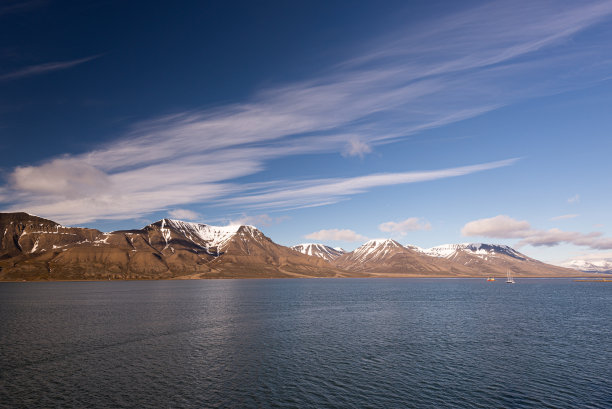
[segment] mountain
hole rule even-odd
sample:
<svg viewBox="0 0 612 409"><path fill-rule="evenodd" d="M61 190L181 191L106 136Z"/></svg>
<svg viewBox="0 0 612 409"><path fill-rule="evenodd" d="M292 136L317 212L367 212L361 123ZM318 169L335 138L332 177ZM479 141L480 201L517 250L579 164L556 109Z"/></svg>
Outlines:
<svg viewBox="0 0 612 409"><path fill-rule="evenodd" d="M446 260L426 255L411 247L406 247L391 239L376 239L367 242L352 252L344 254L335 260L334 264L338 267L345 270L376 275L417 275L444 276L453 275L458 276L469 275L470 270L461 266L456 266Z"/></svg>
<svg viewBox="0 0 612 409"><path fill-rule="evenodd" d="M569 269L544 263L529 257L505 245L499 245L479 243L464 243L462 244L448 244L426 249L419 249L423 254L452 262L455 265L461 265L471 270L473 275L484 276L505 276L509 269L514 277L529 276L573 276L576 272Z"/></svg>
<svg viewBox="0 0 612 409"><path fill-rule="evenodd" d="M549 265L528 257L507 246L477 243L451 244L425 249L414 246L404 246L391 239L371 240L350 253L320 244L305 244L290 248L275 243L255 227L246 225L216 226L165 219L136 230L125 230L106 233L93 229L63 226L50 220L23 213L0 213L0 280L99 280L122 279L328 277L409 276L453 276L458 277L505 276L508 269L516 276L576 276L576 270Z"/></svg>
<svg viewBox="0 0 612 409"><path fill-rule="evenodd" d="M333 248L322 244L310 243L301 244L291 247L292 249L309 256L315 256L323 259L330 262L335 260L344 254L346 252L340 248Z"/></svg>
<svg viewBox="0 0 612 409"><path fill-rule="evenodd" d="M222 227L164 219L138 230L129 230L104 233L94 229L66 227L49 220L23 213L0 213L0 229L3 233L0 251L0 280L71 280L94 279L154 279L177 278L259 278L282 277L330 277L347 276L346 272L338 269L321 259L307 256L284 246L278 245L253 226L234 225Z"/></svg>
<svg viewBox="0 0 612 409"><path fill-rule="evenodd" d="M608 258L594 259L588 258L590 259L574 259L567 262L563 264L563 266L569 268L577 270L582 272L589 273L599 273L612 274L612 258Z"/></svg>
<svg viewBox="0 0 612 409"><path fill-rule="evenodd" d="M546 264L526 256L508 246L478 243L450 244L425 249L412 245L403 246L396 241L388 239L380 239L369 241L352 252L343 255L335 260L334 264L339 268L346 270L360 272L366 274L390 276L396 275L411 276L468 276L472 277L503 276L510 270L515 277L538 276L575 276L577 271L561 267Z"/></svg>

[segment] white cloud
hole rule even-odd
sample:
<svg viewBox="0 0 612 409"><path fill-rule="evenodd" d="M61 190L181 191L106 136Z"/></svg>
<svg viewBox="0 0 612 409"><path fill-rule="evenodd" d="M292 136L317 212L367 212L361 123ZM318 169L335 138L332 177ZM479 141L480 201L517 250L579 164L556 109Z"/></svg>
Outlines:
<svg viewBox="0 0 612 409"><path fill-rule="evenodd" d="M13 187L17 190L34 194L53 195L70 198L85 194L94 194L108 189L111 183L109 176L102 171L81 161L70 159L57 159L40 166L16 167L11 176Z"/></svg>
<svg viewBox="0 0 612 409"><path fill-rule="evenodd" d="M309 239L323 241L341 241L356 242L368 240L366 237L357 233L352 230L346 229L326 229L311 233L303 237Z"/></svg>
<svg viewBox="0 0 612 409"><path fill-rule="evenodd" d="M500 215L492 218L476 220L468 223L462 228L462 235L467 236L478 236L496 238L514 238L521 239L516 246L520 247L525 245L553 247L563 243L572 244L578 246L583 246L599 250L612 249L612 238L604 237L601 232L592 232L588 233L572 232L563 231L557 228L546 230L532 229L530 225L527 221L519 221L505 215Z"/></svg>
<svg viewBox="0 0 612 409"><path fill-rule="evenodd" d="M195 220L200 219L203 217L198 213L188 209L175 209L168 212L168 213L171 218L182 220Z"/></svg>
<svg viewBox="0 0 612 409"><path fill-rule="evenodd" d="M557 217L553 217L549 220L555 221L559 220L563 220L575 218L579 216L578 214L564 214L566 215L555 216Z"/></svg>
<svg viewBox="0 0 612 409"><path fill-rule="evenodd" d="M589 262L596 262L602 260L604 260L612 263L612 251L600 251L596 252L584 252L577 254L573 257L564 261L567 262L573 260L583 260Z"/></svg>
<svg viewBox="0 0 612 409"><path fill-rule="evenodd" d="M237 219L232 219L229 224L232 225L246 225L265 226L269 225L273 223L273 218L266 214L259 214L261 215L247 216L245 215Z"/></svg>
<svg viewBox="0 0 612 409"><path fill-rule="evenodd" d="M398 222L391 221L383 223L379 225L379 229L384 232L397 233L401 235L405 235L408 231L425 230L431 230L431 224L424 220L414 217Z"/></svg>
<svg viewBox="0 0 612 409"><path fill-rule="evenodd" d="M576 203L580 202L580 197L577 193L576 195L569 198L567 200L568 203Z"/></svg>
<svg viewBox="0 0 612 409"><path fill-rule="evenodd" d="M594 249L612 249L612 238L602 237L604 233L598 232L583 233L577 232L567 232L556 228L548 230L535 230L529 235L519 242L519 246L527 245L538 246L545 246L550 247L565 243L573 244L579 246L585 246Z"/></svg>
<svg viewBox="0 0 612 409"><path fill-rule="evenodd" d="M194 163L190 160L184 160L181 167L176 168L171 164L164 163L108 175L108 185L92 183L91 190L49 189L41 193L35 189L42 189L36 177L26 178L22 185L30 187L27 192L23 186L18 193L19 203L8 208L9 211L26 211L44 216L65 224L83 223L98 219L118 219L135 218L147 213L199 201L236 208L292 208L325 205L338 202L351 195L365 192L370 189L382 186L421 182L460 176L510 165L515 163L516 159L469 166L429 171L369 175L351 178L315 179L297 182L279 181L241 185L233 183L220 183L223 179L249 174L256 165L247 157L228 165L223 162L228 157L235 158L239 152L233 151L211 155L202 163ZM70 176L65 176L53 181L53 186L70 186ZM40 169L46 169L47 164L30 169L28 175L37 175L45 173ZM71 168L77 162L71 161L69 166L62 164L59 169ZM84 164L82 169L87 169L91 165ZM185 180L185 174L191 175Z"/></svg>
<svg viewBox="0 0 612 409"><path fill-rule="evenodd" d="M263 187L253 194L242 195L221 201L222 204L231 205L239 204L246 207L264 207L268 208L277 207L281 208L296 207L308 205L327 204L338 202L347 196L362 193L374 188L394 185L415 183L468 175L477 172L513 165L518 159L500 161L468 166L428 171L416 171L412 172L375 174L350 178L319 179L296 182L283 181Z"/></svg>
<svg viewBox="0 0 612 409"><path fill-rule="evenodd" d="M350 140L347 145L343 153L346 156L358 156L362 158L368 153L370 153L372 150L371 146L364 142L359 140Z"/></svg>
<svg viewBox="0 0 612 409"><path fill-rule="evenodd" d="M530 224L526 221L518 221L506 215L500 215L490 218L481 219L469 222L462 228L461 232L463 236L480 236L500 238L515 238L524 237L525 233L530 230Z"/></svg>

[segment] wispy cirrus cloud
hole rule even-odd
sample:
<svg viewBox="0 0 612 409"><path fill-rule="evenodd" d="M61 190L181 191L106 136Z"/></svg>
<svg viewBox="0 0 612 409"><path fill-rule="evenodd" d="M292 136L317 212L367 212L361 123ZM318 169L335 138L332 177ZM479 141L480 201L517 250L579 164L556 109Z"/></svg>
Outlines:
<svg viewBox="0 0 612 409"><path fill-rule="evenodd" d="M293 155L337 152L349 156L365 156L379 145L391 143L426 130L474 117L517 101L590 85L609 76L610 63L600 56L610 54L612 44L605 42L588 47L571 37L611 16L612 1L598 1L560 4L500 1L428 22L421 27L394 30L390 37L374 41L353 57L312 78L263 89L244 102L209 109L181 112L138 123L114 141L85 154L53 158L41 165L24 165L13 170L5 188L12 199L3 201L5 209L24 209L65 222L79 223L99 219L136 218L151 212L199 202L228 205L240 208L269 208L309 206L335 202L375 187L470 174L478 169L469 167L441 169L436 171L369 175L340 179L281 181L240 184L234 179L262 172L270 160ZM91 60L95 57L30 67L0 77L6 80L67 68ZM78 180L85 188L75 195L69 187L74 179L68 168L88 169L86 175L97 175L99 180ZM58 176L42 187L34 178L52 170ZM501 165L475 165L482 171L510 164Z"/></svg>
<svg viewBox="0 0 612 409"><path fill-rule="evenodd" d="M554 221L563 220L572 219L580 216L578 215L580 214L564 214L566 215L561 215L553 217L549 220Z"/></svg>
<svg viewBox="0 0 612 409"><path fill-rule="evenodd" d="M257 188L257 192L253 194L245 193L236 197L220 200L223 205L241 205L247 207L283 208L304 206L310 204L315 205L319 203L327 204L337 202L348 196L363 193L371 189L388 186L423 182L462 176L474 173L509 166L516 163L518 159L509 159L500 161L468 166L426 171L418 171L398 173L386 173L346 178L315 179L296 182L282 181Z"/></svg>
<svg viewBox="0 0 612 409"><path fill-rule="evenodd" d="M255 215L243 215L237 218L233 218L229 223L231 225L253 225L259 227L271 226L269 225L280 223L288 219L288 217L286 216L273 217L268 214L259 214Z"/></svg>
<svg viewBox="0 0 612 409"><path fill-rule="evenodd" d="M468 223L464 226L461 232L463 236L477 236L495 238L515 238L520 240L517 244L518 247L526 245L551 247L566 243L598 250L612 249L612 238L603 236L602 232L594 232L586 233L566 231L555 228L547 230L533 229L529 222L517 220L505 215L499 215L494 217L476 220Z"/></svg>
<svg viewBox="0 0 612 409"><path fill-rule="evenodd" d="M50 72L68 69L95 59L100 57L100 55L96 55L83 58L65 61L49 62L36 65L31 65L12 72L9 72L4 74L0 74L0 81L16 80L17 79L44 74Z"/></svg>
<svg viewBox="0 0 612 409"><path fill-rule="evenodd" d="M250 174L259 163L248 161L249 155L237 161L231 160L232 166L227 166L226 160L235 159L238 151L231 149L229 157L219 153L207 156L202 162L185 162L181 170L190 176L186 180L185 173L172 172L172 164L156 164L112 174L103 174L99 180L94 177L99 170L83 166L82 162L71 159L56 160L40 167L17 168L14 185L19 185L20 190L14 192L19 203L8 208L9 211L26 210L32 213L46 216L63 223L84 223L98 218L111 219L127 219L151 212L197 201L205 201L210 205L217 205L235 209L283 209L331 204L349 197L378 187L423 182L466 175L511 165L515 163L516 159L438 170L380 174L343 178L313 179L298 181L277 180L261 183L241 184L219 181Z"/></svg>

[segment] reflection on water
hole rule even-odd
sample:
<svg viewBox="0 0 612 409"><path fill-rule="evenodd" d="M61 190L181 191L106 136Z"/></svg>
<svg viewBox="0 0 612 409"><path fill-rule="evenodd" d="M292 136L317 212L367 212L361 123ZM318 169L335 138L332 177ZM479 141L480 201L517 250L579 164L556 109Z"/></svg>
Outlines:
<svg viewBox="0 0 612 409"><path fill-rule="evenodd" d="M610 407L612 402L611 372L612 352L612 287L595 283L576 283L569 280L522 280L514 286L475 280L380 279L324 280L235 280L131 282L0 283L0 406L45 407L385 407L446 407L469 406L494 407Z"/></svg>

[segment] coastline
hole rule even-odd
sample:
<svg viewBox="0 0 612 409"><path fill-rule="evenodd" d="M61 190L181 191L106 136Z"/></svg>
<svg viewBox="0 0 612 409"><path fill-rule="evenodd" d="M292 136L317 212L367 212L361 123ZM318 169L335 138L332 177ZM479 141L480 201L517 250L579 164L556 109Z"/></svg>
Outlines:
<svg viewBox="0 0 612 409"><path fill-rule="evenodd" d="M160 278L156 279L145 278L115 279L108 280L100 279L93 279L89 280L83 279L51 280L0 280L0 283L27 283L50 282L131 282L154 281L187 281L210 280L282 280L309 279L332 280L355 279L365 280L372 279L394 278L401 279L437 279L444 280L453 279L486 280L487 276L463 276L441 275L432 276L430 275L416 275L398 274L396 275L386 275L331 277L315 277L311 276L297 277L278 276L262 277L189 277ZM569 279L575 282L612 282L612 276L599 274L591 275L561 276L519 276L515 278L522 280L527 279ZM496 281L503 282L503 277L495 277Z"/></svg>

